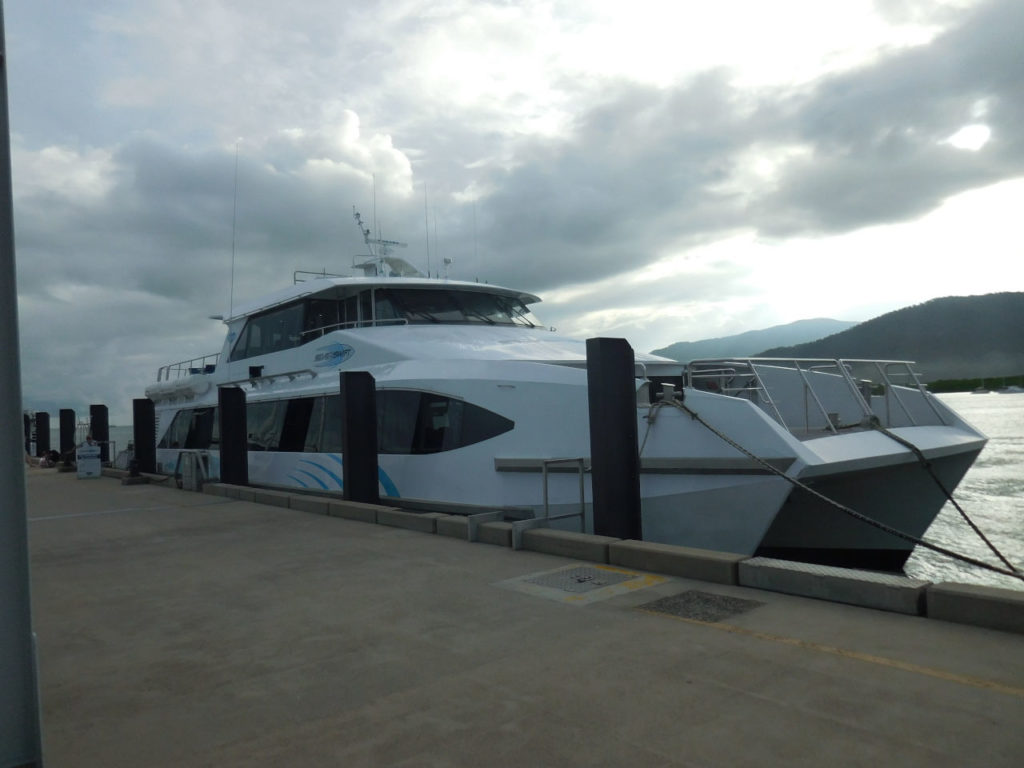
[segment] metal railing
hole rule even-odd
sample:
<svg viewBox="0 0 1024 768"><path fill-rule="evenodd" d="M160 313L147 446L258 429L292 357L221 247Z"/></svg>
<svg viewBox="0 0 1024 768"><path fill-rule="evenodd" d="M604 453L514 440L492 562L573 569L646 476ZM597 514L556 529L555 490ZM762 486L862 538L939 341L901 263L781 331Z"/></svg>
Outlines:
<svg viewBox="0 0 1024 768"><path fill-rule="evenodd" d="M214 372L219 361L220 352L188 360L169 364L159 368L157 382L168 381L198 374L209 374Z"/></svg>
<svg viewBox="0 0 1024 768"><path fill-rule="evenodd" d="M543 488L543 517L538 517L513 521L511 525L512 547L516 551L522 548L522 535L525 530L548 526L551 521L580 517L580 533L585 532L586 522L585 486L584 477L586 470L585 457L541 459L542 482ZM549 486L548 480L549 467L563 464L576 464L579 483L579 511L551 516L550 511Z"/></svg>
<svg viewBox="0 0 1024 768"><path fill-rule="evenodd" d="M741 358L724 360L698 360L690 363L686 374L688 386L729 396L746 398L763 408L791 433L797 428L807 431L820 427L834 434L840 430L862 425L875 416L886 426L893 425L898 411L910 426L919 426L923 417L919 409L917 414L906 400L910 393L920 397L939 424L947 423L909 361L842 359ZM790 372L799 379L802 416L792 407L793 392L784 392L793 383L777 379L780 372ZM883 396L882 413L878 413L872 403L875 396ZM870 371L872 378L854 377L854 369ZM790 398L788 409L780 404L787 394ZM855 417L842 424L842 412Z"/></svg>

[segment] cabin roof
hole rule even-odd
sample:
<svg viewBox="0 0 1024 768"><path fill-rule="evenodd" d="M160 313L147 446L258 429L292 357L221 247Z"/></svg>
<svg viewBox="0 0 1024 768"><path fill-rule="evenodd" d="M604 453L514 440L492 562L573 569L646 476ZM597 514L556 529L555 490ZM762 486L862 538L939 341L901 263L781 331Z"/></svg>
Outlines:
<svg viewBox="0 0 1024 768"><path fill-rule="evenodd" d="M426 278L377 277L324 277L294 284L270 293L252 301L242 302L233 307L227 322L303 298L349 289L350 293L356 293L366 288L417 289L472 291L518 299L527 305L542 301L536 295L491 284Z"/></svg>

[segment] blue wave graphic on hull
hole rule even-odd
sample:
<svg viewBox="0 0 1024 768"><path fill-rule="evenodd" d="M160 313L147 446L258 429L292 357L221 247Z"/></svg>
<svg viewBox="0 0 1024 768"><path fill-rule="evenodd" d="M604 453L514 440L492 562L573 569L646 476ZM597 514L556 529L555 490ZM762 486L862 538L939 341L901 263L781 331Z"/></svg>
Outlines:
<svg viewBox="0 0 1024 768"><path fill-rule="evenodd" d="M307 459L301 459L300 463L310 466L318 470L331 481L333 481L333 487L341 491L344 487L343 478L330 468L319 462ZM402 498L394 482L382 468L378 467L378 481L386 496L394 498ZM300 468L297 473L308 477L325 490L332 490L330 486L318 475ZM288 477L304 488L311 487L295 474L290 474ZM336 454L327 454L329 458L337 464L339 468L343 466L343 460L341 456Z"/></svg>

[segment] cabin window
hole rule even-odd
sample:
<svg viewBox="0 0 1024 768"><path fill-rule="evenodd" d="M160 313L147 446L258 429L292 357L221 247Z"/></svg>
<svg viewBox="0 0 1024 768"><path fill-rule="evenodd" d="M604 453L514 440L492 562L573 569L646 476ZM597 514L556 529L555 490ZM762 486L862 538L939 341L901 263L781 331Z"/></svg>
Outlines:
<svg viewBox="0 0 1024 768"><path fill-rule="evenodd" d="M401 315L392 302L386 291L377 290L374 292L375 306L375 310L374 319L377 324L392 324L396 321L401 319Z"/></svg>
<svg viewBox="0 0 1024 768"><path fill-rule="evenodd" d="M219 421L216 407L207 407L179 411L159 443L158 448L197 449L206 449L219 444Z"/></svg>
<svg viewBox="0 0 1024 768"><path fill-rule="evenodd" d="M395 317L403 318L410 323L476 323L510 325L537 326L538 324L524 304L518 299L482 291L429 289L400 289L383 288L374 290L378 309L386 299Z"/></svg>
<svg viewBox="0 0 1024 768"><path fill-rule="evenodd" d="M315 398L307 398L297 398L286 401L281 436L278 446L279 451L302 451L305 445Z"/></svg>
<svg viewBox="0 0 1024 768"><path fill-rule="evenodd" d="M510 430L515 426L513 421L465 401L433 393L404 390L377 390L378 451L382 454L426 454L452 450L487 440Z"/></svg>
<svg viewBox="0 0 1024 768"><path fill-rule="evenodd" d="M230 361L240 360L287 349L299 345L302 339L304 304L300 302L249 317L230 355Z"/></svg>
<svg viewBox="0 0 1024 768"><path fill-rule="evenodd" d="M304 323L304 341L321 336L326 332L335 328L339 322L339 303L335 300L313 299L307 302Z"/></svg>
<svg viewBox="0 0 1024 768"><path fill-rule="evenodd" d="M246 410L248 451L274 451L278 450L285 414L285 401L262 401L258 402L247 403Z"/></svg>
<svg viewBox="0 0 1024 768"><path fill-rule="evenodd" d="M514 422L488 410L456 398L414 390L383 389L377 391L378 453L398 455L427 454L452 450L487 440L513 429ZM246 409L248 451L342 453L342 411L340 394L282 400L249 402ZM219 446L219 420L216 406L178 411L157 447L171 449L205 449Z"/></svg>
<svg viewBox="0 0 1024 768"><path fill-rule="evenodd" d="M372 293L369 289L360 293L358 297L359 298L360 326L368 326L372 325L373 312Z"/></svg>

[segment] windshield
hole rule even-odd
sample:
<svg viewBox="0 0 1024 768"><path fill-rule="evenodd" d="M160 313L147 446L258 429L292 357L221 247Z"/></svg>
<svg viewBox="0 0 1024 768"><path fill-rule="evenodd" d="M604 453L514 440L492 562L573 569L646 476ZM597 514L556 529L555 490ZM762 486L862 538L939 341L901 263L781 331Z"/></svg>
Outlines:
<svg viewBox="0 0 1024 768"><path fill-rule="evenodd" d="M379 317L386 306L385 314L405 319L409 323L479 323L493 325L517 325L535 328L539 323L522 302L516 298L475 291L463 291L436 289L378 289L374 292Z"/></svg>

